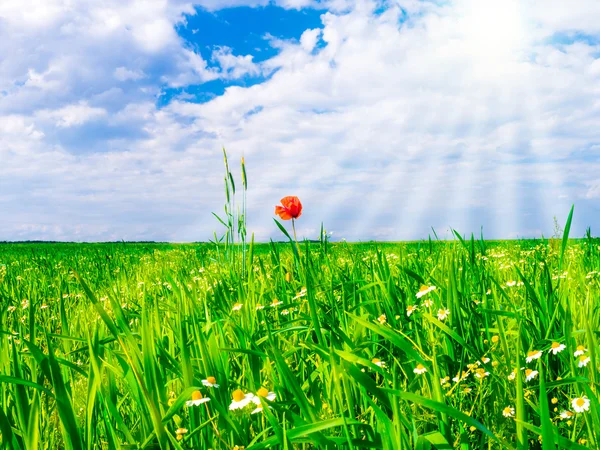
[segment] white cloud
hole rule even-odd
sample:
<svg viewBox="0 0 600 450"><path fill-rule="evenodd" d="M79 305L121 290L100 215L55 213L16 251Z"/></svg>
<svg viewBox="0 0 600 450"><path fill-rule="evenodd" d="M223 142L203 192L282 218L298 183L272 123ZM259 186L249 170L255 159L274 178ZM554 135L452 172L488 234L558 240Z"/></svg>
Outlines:
<svg viewBox="0 0 600 450"><path fill-rule="evenodd" d="M299 226L309 234L322 222L338 236L350 239L423 238L433 226L438 230L478 231L481 223L488 237L522 236L532 230L552 231L554 214L561 218L572 202L577 202L574 230L583 229L594 217L593 201L598 198L600 122L598 45L588 43L552 44L547 40L557 33L576 31L597 34L600 14L590 2L588 16L553 1L553 11L530 2L489 2L490 8L468 8L467 0L441 4L411 0L396 0L384 14L374 14L379 2L325 2L333 12L322 15L323 27L307 30L296 40L270 40L280 53L261 64L224 46L212 54L219 68L212 67L173 33L173 24L183 22L190 4L153 2L145 9L137 3L120 2L69 9L57 2L43 25L12 10L8 25L12 42L8 45L0 28L0 49L9 59L0 65L0 142L0 207L12 218L0 226L0 238L54 237L85 239L208 239L217 225L209 212L222 209L222 145L226 146L235 162L244 152L248 169L250 225L260 239L279 235L271 220L274 204L286 194L300 195L306 207ZM271 75L268 81L246 88L235 86L203 105L176 100L158 110L154 102L163 82L181 88L219 78L234 78L262 73ZM11 50L15 43L31 50L22 54ZM222 8L222 3L203 1L205 8ZM47 43L42 50L30 43L44 39ZM305 3L289 1L285 5L292 8ZM147 68L165 67L158 75Z"/></svg>
<svg viewBox="0 0 600 450"><path fill-rule="evenodd" d="M46 119L50 119L54 121L57 127L69 127L81 125L92 120L95 120L107 114L104 109L90 106L84 101L82 101L77 104L71 104L55 110L42 110L37 113L37 116Z"/></svg>
<svg viewBox="0 0 600 450"><path fill-rule="evenodd" d="M146 75L143 71L139 70L130 70L125 67L121 66L114 69L114 76L117 80L122 81L126 81L131 80L136 81L142 79L146 77Z"/></svg>

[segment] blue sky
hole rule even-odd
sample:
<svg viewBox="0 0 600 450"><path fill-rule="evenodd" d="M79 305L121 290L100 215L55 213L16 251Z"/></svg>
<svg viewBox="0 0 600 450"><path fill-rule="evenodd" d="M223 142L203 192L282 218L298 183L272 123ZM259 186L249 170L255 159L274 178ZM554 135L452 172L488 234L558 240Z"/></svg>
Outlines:
<svg viewBox="0 0 600 450"><path fill-rule="evenodd" d="M281 235L272 221L274 207L284 195L298 195L306 207L297 228L301 236L316 238L321 222L339 239L358 240L422 239L434 228L441 237L451 237L450 226L464 233L483 231L488 238L552 236L555 216L563 224L571 204L576 204L573 234L580 237L588 225L594 228L600 213L600 4L594 0L580 0L575 6L558 0L548 0L542 9L534 0L459 0L442 2L411 0L156 0L104 1L29 0L0 3L0 212L0 240L38 239L87 241L124 240L196 241L209 239L220 226L210 213L223 211L222 146L227 147L234 171L239 174L239 159L245 155L249 179L249 227L260 241Z"/></svg>

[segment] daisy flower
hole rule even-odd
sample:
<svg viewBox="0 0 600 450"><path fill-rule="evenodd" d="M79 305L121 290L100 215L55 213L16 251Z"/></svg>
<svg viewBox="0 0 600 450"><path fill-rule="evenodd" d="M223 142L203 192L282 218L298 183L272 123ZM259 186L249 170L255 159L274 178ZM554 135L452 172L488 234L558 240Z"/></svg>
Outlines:
<svg viewBox="0 0 600 450"><path fill-rule="evenodd" d="M529 363L533 361L534 360L539 359L542 355L542 351L536 350L532 350L527 353L526 362Z"/></svg>
<svg viewBox="0 0 600 450"><path fill-rule="evenodd" d="M560 418L563 420L567 420L571 419L574 415L574 413L570 411L565 410L560 413Z"/></svg>
<svg viewBox="0 0 600 450"><path fill-rule="evenodd" d="M447 309L439 309L437 313L437 316L438 320L442 321L446 319L450 313L451 312Z"/></svg>
<svg viewBox="0 0 600 450"><path fill-rule="evenodd" d="M582 397L573 399L571 403L572 406L576 413L581 413L589 410L590 404L590 400L585 396Z"/></svg>
<svg viewBox="0 0 600 450"><path fill-rule="evenodd" d="M538 374L538 371L530 369L526 369L525 373L526 377L526 381L530 381L534 379Z"/></svg>
<svg viewBox="0 0 600 450"><path fill-rule="evenodd" d="M233 306L232 310L234 311L238 311L242 309L243 304L239 303L235 303Z"/></svg>
<svg viewBox="0 0 600 450"><path fill-rule="evenodd" d="M510 282L509 280L506 284L507 287L512 287L516 285L516 281L511 280Z"/></svg>
<svg viewBox="0 0 600 450"><path fill-rule="evenodd" d="M449 376L445 376L447 377L440 378L440 385L442 385L442 386L449 382L450 378Z"/></svg>
<svg viewBox="0 0 600 450"><path fill-rule="evenodd" d="M206 379L201 381L204 386L209 387L219 388L219 384L217 384L216 378L212 376L208 376Z"/></svg>
<svg viewBox="0 0 600 450"><path fill-rule="evenodd" d="M435 290L436 290L436 286L427 286L423 285L416 294L416 298L420 298L425 295Z"/></svg>
<svg viewBox="0 0 600 450"><path fill-rule="evenodd" d="M265 306L261 304L257 304L256 306L256 310L262 310L266 307Z"/></svg>
<svg viewBox="0 0 600 450"><path fill-rule="evenodd" d="M434 303L432 299L428 298L429 299L424 300L422 304L425 307L429 307L433 306L433 302Z"/></svg>
<svg viewBox="0 0 600 450"><path fill-rule="evenodd" d="M252 398L252 402L258 406L250 414L254 414L262 411L263 410L260 399L261 397L269 401L274 401L276 398L276 394L273 392L269 392L266 388L262 387L257 391L257 394Z"/></svg>
<svg viewBox="0 0 600 450"><path fill-rule="evenodd" d="M274 299L272 303L269 305L273 308L278 306L282 304L283 304L283 302L277 299Z"/></svg>
<svg viewBox="0 0 600 450"><path fill-rule="evenodd" d="M373 358L371 362L375 365L379 367L384 368L385 366L385 362L377 358Z"/></svg>
<svg viewBox="0 0 600 450"><path fill-rule="evenodd" d="M387 322L387 319L385 314L381 314L377 319L378 322L383 325L384 324Z"/></svg>
<svg viewBox="0 0 600 450"><path fill-rule="evenodd" d="M482 357L481 360L484 364L486 364L490 362L490 358L486 357Z"/></svg>
<svg viewBox="0 0 600 450"><path fill-rule="evenodd" d="M513 369L513 371L508 375L508 379L512 381L513 380L517 377L516 376L517 373L515 369Z"/></svg>
<svg viewBox="0 0 600 450"><path fill-rule="evenodd" d="M503 416L506 417L513 417L515 413L515 409L511 406L506 406L502 411Z"/></svg>
<svg viewBox="0 0 600 450"><path fill-rule="evenodd" d="M197 390L192 393L192 400L186 402L186 406L190 407L193 406L198 406L211 400L209 399L211 398L203 397L201 392Z"/></svg>
<svg viewBox="0 0 600 450"><path fill-rule="evenodd" d="M581 368L587 366L587 365L590 361L590 357L586 355L581 355L579 358L578 367Z"/></svg>
<svg viewBox="0 0 600 450"><path fill-rule="evenodd" d="M427 370L423 365L419 363L413 371L415 374L419 374L419 375L423 374L428 371Z"/></svg>
<svg viewBox="0 0 600 450"><path fill-rule="evenodd" d="M582 345L578 345L580 346L577 346L576 350L574 353L574 355L575 357L583 355L588 350Z"/></svg>
<svg viewBox="0 0 600 450"><path fill-rule="evenodd" d="M250 393L245 394L241 389L238 389L233 392L232 397L232 402L229 407L229 410L243 409L251 403L255 397L254 394Z"/></svg>
<svg viewBox="0 0 600 450"><path fill-rule="evenodd" d="M566 345L557 342L553 342L549 350L549 353L553 353L555 355L563 351L566 347Z"/></svg>
<svg viewBox="0 0 600 450"><path fill-rule="evenodd" d="M409 318L411 314L418 309L418 306L416 305L409 305L407 308L407 315Z"/></svg>
<svg viewBox="0 0 600 450"><path fill-rule="evenodd" d="M289 315L290 311L287 309L283 309L285 310L282 310L280 314L283 315Z"/></svg>

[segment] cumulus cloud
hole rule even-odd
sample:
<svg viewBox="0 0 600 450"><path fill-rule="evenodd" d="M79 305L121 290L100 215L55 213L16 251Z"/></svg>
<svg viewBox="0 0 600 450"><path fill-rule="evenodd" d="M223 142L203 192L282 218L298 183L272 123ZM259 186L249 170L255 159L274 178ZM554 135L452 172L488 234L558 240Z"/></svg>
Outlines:
<svg viewBox="0 0 600 450"><path fill-rule="evenodd" d="M483 230L488 237L520 236L553 228L553 216L565 215L573 201L577 206L573 233L589 225L597 211L600 127L598 44L577 34L599 35L600 13L591 1L586 14L553 0L553 8L541 8L533 2L459 0L441 3L411 0L306 2L280 1L287 8L326 7L320 27L307 30L296 39L268 38L278 53L268 60L256 63L252 55L239 55L235 48L217 47L208 62L173 30L194 12L193 4L153 2L146 9L139 3L117 2L68 8L61 2L46 2L47 15L30 17L14 7L0 6L0 38L0 51L9 56L0 64L0 206L11 218L0 225L1 238L143 239L178 240L208 239L217 226L209 211L220 211L222 198L222 145L226 145L234 161L245 153L249 177L250 226L260 240L279 235L271 220L273 207L284 194L300 195L306 209L299 224L299 233L313 238L320 222L346 239L408 239L424 237L432 226L442 234L450 225L465 232ZM164 85L181 88L214 80L264 75L269 79L249 87L233 86L204 104L175 98L159 109L155 101ZM225 4L206 0L195 5L215 10ZM233 0L227 4L259 6L265 2ZM28 52L15 52L7 41L32 49ZM48 43L40 49L30 43L43 40Z"/></svg>

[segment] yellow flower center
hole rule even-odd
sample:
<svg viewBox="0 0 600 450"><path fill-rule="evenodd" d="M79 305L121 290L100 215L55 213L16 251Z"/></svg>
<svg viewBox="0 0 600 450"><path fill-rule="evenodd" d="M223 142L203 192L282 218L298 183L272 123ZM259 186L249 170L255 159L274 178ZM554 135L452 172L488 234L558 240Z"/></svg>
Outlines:
<svg viewBox="0 0 600 450"><path fill-rule="evenodd" d="M533 371L532 369L527 369L525 372L526 376L530 376Z"/></svg>
<svg viewBox="0 0 600 450"><path fill-rule="evenodd" d="M560 347L560 344L557 342L553 342L551 346L551 348L555 349Z"/></svg>
<svg viewBox="0 0 600 450"><path fill-rule="evenodd" d="M425 367L421 364L418 364L416 368L418 370L423 370L424 368Z"/></svg>
<svg viewBox="0 0 600 450"><path fill-rule="evenodd" d="M505 409L503 410L505 414L511 414L511 408L509 407L505 407L507 408L503 408Z"/></svg>
<svg viewBox="0 0 600 450"><path fill-rule="evenodd" d="M208 376L206 380L211 384L216 384L216 378L212 376Z"/></svg>
<svg viewBox="0 0 600 450"><path fill-rule="evenodd" d="M583 398L579 398L575 400L577 401L575 402L578 407L583 407L585 403L584 399Z"/></svg>
<svg viewBox="0 0 600 450"><path fill-rule="evenodd" d="M197 390L192 393L192 400L198 400L202 399L202 395L200 391L198 390Z"/></svg>
<svg viewBox="0 0 600 450"><path fill-rule="evenodd" d="M419 292L423 292L427 290L428 288L428 286L422 285L419 290Z"/></svg>
<svg viewBox="0 0 600 450"><path fill-rule="evenodd" d="M239 389L238 389L234 391L232 395L234 401L238 402L242 401L245 397L245 395L243 391Z"/></svg>
<svg viewBox="0 0 600 450"><path fill-rule="evenodd" d="M262 387L257 391L257 395L260 397L266 397L268 394L268 390L266 388Z"/></svg>
<svg viewBox="0 0 600 450"><path fill-rule="evenodd" d="M528 352L528 357L532 357L538 354L538 351L534 351L536 350Z"/></svg>
<svg viewBox="0 0 600 450"><path fill-rule="evenodd" d="M373 358L372 361L372 363L376 364L381 362L381 360L377 358Z"/></svg>
<svg viewBox="0 0 600 450"><path fill-rule="evenodd" d="M585 351L585 347L581 345L577 346L577 351Z"/></svg>
<svg viewBox="0 0 600 450"><path fill-rule="evenodd" d="M587 358L587 356L585 355L581 355L580 357L580 361L583 362L585 362Z"/></svg>

